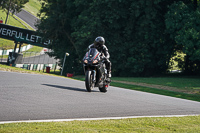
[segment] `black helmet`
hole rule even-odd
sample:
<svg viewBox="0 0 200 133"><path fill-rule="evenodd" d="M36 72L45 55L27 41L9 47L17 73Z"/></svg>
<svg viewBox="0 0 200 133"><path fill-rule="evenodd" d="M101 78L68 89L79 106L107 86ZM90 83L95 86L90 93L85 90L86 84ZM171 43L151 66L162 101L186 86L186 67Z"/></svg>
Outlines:
<svg viewBox="0 0 200 133"><path fill-rule="evenodd" d="M97 48L98 48L102 47L105 43L105 41L103 37L100 36L96 38L94 42L94 46Z"/></svg>

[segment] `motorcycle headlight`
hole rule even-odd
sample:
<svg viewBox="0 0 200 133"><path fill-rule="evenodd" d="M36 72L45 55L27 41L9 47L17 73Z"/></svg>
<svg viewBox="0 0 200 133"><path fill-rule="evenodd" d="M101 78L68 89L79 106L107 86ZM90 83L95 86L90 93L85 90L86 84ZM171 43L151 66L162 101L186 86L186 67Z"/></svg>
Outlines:
<svg viewBox="0 0 200 133"><path fill-rule="evenodd" d="M87 65L88 61L89 60L84 60L84 64L85 62Z"/></svg>
<svg viewBox="0 0 200 133"><path fill-rule="evenodd" d="M94 60L93 63L94 64L98 63L98 60Z"/></svg>

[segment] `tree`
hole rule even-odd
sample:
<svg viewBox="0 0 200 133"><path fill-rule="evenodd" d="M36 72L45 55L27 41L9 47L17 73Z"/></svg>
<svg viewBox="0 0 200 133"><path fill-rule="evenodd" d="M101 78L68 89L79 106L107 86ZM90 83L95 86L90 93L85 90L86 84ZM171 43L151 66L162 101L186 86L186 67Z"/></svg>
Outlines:
<svg viewBox="0 0 200 133"><path fill-rule="evenodd" d="M97 0L89 4L84 2L76 2L77 6L84 7L86 6L86 10L83 10L79 15L74 27L76 27L75 31L73 34L77 42L80 38L84 41L80 41L79 46L85 44L88 40L88 39L92 40L96 36L101 35L105 37L107 45L111 54L112 68L113 73L119 76L151 75L154 73L159 73L163 72L167 69L169 60L173 51L173 45L168 45L172 43L168 43L170 39L168 34L165 34L165 28L164 15L166 12L167 6L163 0L153 1L146 0L138 1L99 1Z"/></svg>
<svg viewBox="0 0 200 133"><path fill-rule="evenodd" d="M169 11L166 15L166 28L167 32L171 34L171 38L175 40L176 50L179 50L186 54L184 62L180 62L181 64L179 65L186 74L190 74L199 73L200 67L200 37L199 39L200 31L200 24L199 26L200 20L200 14L198 5L197 1L194 0L193 3L191 2L187 4L181 1L177 2L175 2L169 7Z"/></svg>
<svg viewBox="0 0 200 133"><path fill-rule="evenodd" d="M85 53L88 46L93 42L96 37L101 35L105 38L107 46L111 55L112 69L113 76L149 76L155 74L165 73L168 67L170 58L172 57L180 45L178 45L178 38L175 39L176 34L168 30L178 29L178 26L171 23L175 28L166 27L168 18L166 14L169 10L168 6L181 0L143 0L137 1L128 0L124 1L120 0L116 1L117 0L87 0L83 1L77 0L43 0L43 5L40 12L43 16L39 25L38 24L39 32L43 33L45 37L53 40L53 43L48 47L53 49L51 55L61 59L62 62L65 52L69 52L70 56L65 66L68 66L66 71L75 71L79 73L82 72L81 61ZM195 5L196 1L184 0L185 3Z"/></svg>
<svg viewBox="0 0 200 133"><path fill-rule="evenodd" d="M167 11L160 12L161 6L167 6L162 4L162 0L152 1L147 0L137 1L113 1L115 0L108 1L94 0L81 1L77 0L73 1L69 0L59 0L55 1L51 0L45 0L40 14L46 14L41 18L41 23L38 28L41 32L44 31L46 37L54 40L54 44L50 45L54 52L50 54L57 56L59 58L63 58L66 51L70 51L73 58L70 63L77 71L77 66L81 66L80 62L85 53L87 46L93 42L96 37L100 35L105 37L107 46L111 55L112 66L112 72L116 75L122 76L149 75L153 73L159 73L166 70L171 53L172 46L167 44L168 36L165 36L164 32L165 28L164 21L164 13Z"/></svg>
<svg viewBox="0 0 200 133"><path fill-rule="evenodd" d="M72 24L74 20L73 18L77 16L77 13L75 5L74 5L72 0L44 0L46 1L42 1L42 8L40 11L40 15L42 15L41 19L41 23L38 26L38 32L42 34L44 38L47 38L53 40L53 43L49 45L49 48L53 50L49 55L54 56L57 58L61 59L60 65L62 65L65 53L68 52L70 55L66 60L65 64L66 68L64 72L63 73L69 72L73 72L76 65L77 66L79 66L79 71L81 68L79 61L81 57L79 48L78 47L75 43L74 39L71 34L73 33L73 29ZM76 67L76 72L78 71Z"/></svg>
<svg viewBox="0 0 200 133"><path fill-rule="evenodd" d="M19 12L21 9L22 7L23 9L23 5L27 3L29 0L0 0L0 9L4 9L2 10L4 11L8 14L7 15L5 23L6 25L8 17L10 11L13 15L15 12Z"/></svg>

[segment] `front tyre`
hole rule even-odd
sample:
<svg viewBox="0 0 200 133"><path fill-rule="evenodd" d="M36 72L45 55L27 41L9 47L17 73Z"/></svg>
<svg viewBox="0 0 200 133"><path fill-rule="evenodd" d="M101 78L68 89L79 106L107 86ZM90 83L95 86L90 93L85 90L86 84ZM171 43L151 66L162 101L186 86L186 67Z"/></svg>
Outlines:
<svg viewBox="0 0 200 133"><path fill-rule="evenodd" d="M87 71L85 77L86 75L85 80L85 85L88 92L92 92L91 91L93 87L92 76L92 71Z"/></svg>

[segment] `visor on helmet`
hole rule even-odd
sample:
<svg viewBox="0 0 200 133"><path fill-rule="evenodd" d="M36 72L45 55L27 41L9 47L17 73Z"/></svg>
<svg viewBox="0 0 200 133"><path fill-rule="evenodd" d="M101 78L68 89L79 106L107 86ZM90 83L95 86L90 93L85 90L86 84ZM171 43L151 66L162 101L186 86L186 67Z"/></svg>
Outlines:
<svg viewBox="0 0 200 133"><path fill-rule="evenodd" d="M98 42L94 42L94 47L98 48L99 47L102 45Z"/></svg>

